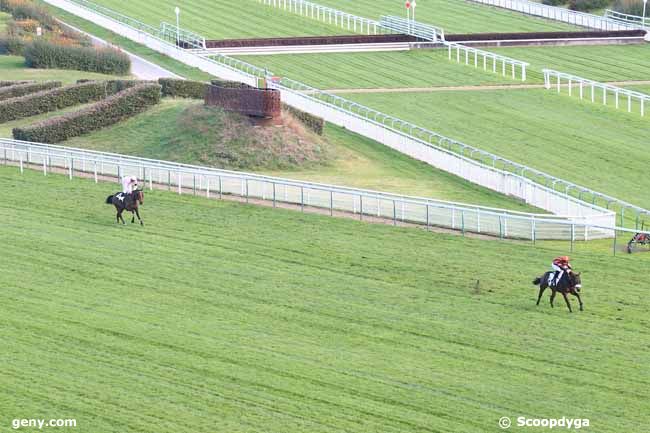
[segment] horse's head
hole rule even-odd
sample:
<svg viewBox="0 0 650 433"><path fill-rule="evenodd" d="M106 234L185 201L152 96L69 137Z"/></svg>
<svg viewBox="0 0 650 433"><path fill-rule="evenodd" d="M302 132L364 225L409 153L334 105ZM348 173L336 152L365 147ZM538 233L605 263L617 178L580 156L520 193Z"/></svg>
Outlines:
<svg viewBox="0 0 650 433"><path fill-rule="evenodd" d="M140 205L144 205L143 204L144 197L143 190L136 190L132 193L134 194L134 199L139 202Z"/></svg>
<svg viewBox="0 0 650 433"><path fill-rule="evenodd" d="M581 273L578 273L573 272L569 273L570 286L574 288L578 292L580 292L582 287L581 280Z"/></svg>

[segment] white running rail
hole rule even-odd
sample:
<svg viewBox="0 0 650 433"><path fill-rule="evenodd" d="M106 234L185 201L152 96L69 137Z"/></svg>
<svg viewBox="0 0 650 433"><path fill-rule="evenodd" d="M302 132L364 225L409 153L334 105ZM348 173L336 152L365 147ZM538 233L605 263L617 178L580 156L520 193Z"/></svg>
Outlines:
<svg viewBox="0 0 650 433"><path fill-rule="evenodd" d="M525 0L469 0L474 2L521 12L525 14L542 17L563 22L574 25L596 29L604 31L619 30L635 30L641 28L637 25L611 20L606 17L585 13Z"/></svg>
<svg viewBox="0 0 650 433"><path fill-rule="evenodd" d="M648 17L644 21L644 17L635 15L627 14L608 9L605 12L604 17L607 19L621 22L634 25L645 29L645 24L648 19Z"/></svg>
<svg viewBox="0 0 650 433"><path fill-rule="evenodd" d="M541 240L546 239L579 241L614 237L614 226L593 227L585 224L581 218L525 213L382 192L307 182L136 157L82 149L4 139L0 139L0 161L20 167L21 174L26 168L40 170L43 174L64 173L71 179L75 176L118 182L122 176L133 175L140 179L147 188L166 188L179 194L187 193L222 199L223 195L237 196L247 200L265 200L277 204L289 204L301 209L318 207L331 215L343 213L363 218L381 219L394 223L408 223L431 227L435 226L511 239Z"/></svg>
<svg viewBox="0 0 650 433"><path fill-rule="evenodd" d="M299 15L317 20L324 23L330 24L354 33L377 34L381 31L378 21L372 20L351 14L332 8L303 0L257 0L262 4L288 11Z"/></svg>
<svg viewBox="0 0 650 433"><path fill-rule="evenodd" d="M450 61L454 57L458 63L464 62L467 65L473 64L475 68L482 67L486 71L490 70L494 73L500 73L504 76L511 74L512 79L516 79L518 70L520 73L521 81L526 81L526 69L529 65L529 63L475 48L452 42L442 42L448 49L448 57Z"/></svg>
<svg viewBox="0 0 650 433"><path fill-rule="evenodd" d="M442 28L394 16L382 16L380 20L380 25L389 32L410 35L426 41L434 42L445 41L445 36L444 31Z"/></svg>
<svg viewBox="0 0 650 433"><path fill-rule="evenodd" d="M578 87L578 94L580 99L588 98L595 103L597 99L602 101L603 105L608 105L608 96L613 99L616 109L619 109L622 104L626 107L627 112L632 112L633 105L638 108L642 117L645 115L646 108L650 102L650 95L599 82L573 75L549 69L543 69L545 84L546 89L556 88L559 94L564 83L567 84L569 97L573 95L574 87Z"/></svg>

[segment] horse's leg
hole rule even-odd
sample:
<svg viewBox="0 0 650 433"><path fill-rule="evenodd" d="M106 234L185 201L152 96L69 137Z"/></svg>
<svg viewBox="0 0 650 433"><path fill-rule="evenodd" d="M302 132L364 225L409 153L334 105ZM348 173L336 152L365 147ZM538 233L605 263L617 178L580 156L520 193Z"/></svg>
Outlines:
<svg viewBox="0 0 650 433"><path fill-rule="evenodd" d="M551 287L552 293L550 299L550 304L552 308L554 308L554 304L553 304L555 296L556 296L556 290L555 290L552 288Z"/></svg>
<svg viewBox="0 0 650 433"><path fill-rule="evenodd" d="M570 312L572 313L572 310L569 299L568 300L567 294L566 292L562 292L563 297Z"/></svg>
<svg viewBox="0 0 650 433"><path fill-rule="evenodd" d="M135 215L133 210L131 210L132 216L131 224L132 222L132 225L135 221Z"/></svg>
<svg viewBox="0 0 650 433"><path fill-rule="evenodd" d="M538 298L536 304L537 305L539 305L541 298L544 292L547 287L544 283L540 284L540 288Z"/></svg>
<svg viewBox="0 0 650 433"><path fill-rule="evenodd" d="M135 208L135 213L137 216L139 220L141 225L143 225L143 221L139 214L139 212L138 208Z"/></svg>
<svg viewBox="0 0 650 433"><path fill-rule="evenodd" d="M579 305L580 311L583 311L583 304L580 296L579 293L575 292L574 291L573 295L576 296L579 302Z"/></svg>
<svg viewBox="0 0 650 433"><path fill-rule="evenodd" d="M122 220L122 224L125 224L124 217L123 219L122 213L124 209L120 209L118 212L118 218Z"/></svg>

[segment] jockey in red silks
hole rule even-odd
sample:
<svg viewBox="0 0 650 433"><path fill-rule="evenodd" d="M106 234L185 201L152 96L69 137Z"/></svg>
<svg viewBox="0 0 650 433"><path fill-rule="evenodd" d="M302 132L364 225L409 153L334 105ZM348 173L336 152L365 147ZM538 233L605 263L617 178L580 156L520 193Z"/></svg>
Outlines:
<svg viewBox="0 0 650 433"><path fill-rule="evenodd" d="M565 272L569 272L573 269L570 264L570 258L567 256L559 256L554 259L552 263L552 268L555 272L555 276L553 285L555 286L560 281L563 276Z"/></svg>
<svg viewBox="0 0 650 433"><path fill-rule="evenodd" d="M138 181L136 177L132 176L124 176L122 179L122 184L123 190L121 191L125 194L131 194L136 187L137 187Z"/></svg>

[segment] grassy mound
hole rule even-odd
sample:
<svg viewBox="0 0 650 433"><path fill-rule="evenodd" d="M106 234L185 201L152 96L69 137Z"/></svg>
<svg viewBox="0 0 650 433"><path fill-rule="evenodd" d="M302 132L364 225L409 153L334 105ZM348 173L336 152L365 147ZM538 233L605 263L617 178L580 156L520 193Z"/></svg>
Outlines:
<svg viewBox="0 0 650 433"><path fill-rule="evenodd" d="M0 425L9 426L12 419L44 414L49 417L76 418L81 432L202 432L332 433L495 432L501 416L589 418L597 433L644 432L650 422L650 400L647 275L650 254L612 256L609 248L597 251L598 243L579 247L573 256L575 267L583 272L585 312L569 314L560 299L552 310L545 295L543 306L534 307L536 291L529 281L548 267L549 259L568 250L568 244L539 243L536 248L511 242L485 241L225 202L159 191L145 193L144 228L114 224L114 211L102 201L119 186L28 171L21 178L16 167L0 167L2 270L0 274L0 329L2 377Z"/></svg>
<svg viewBox="0 0 650 433"><path fill-rule="evenodd" d="M266 126L257 128L247 117L231 113L227 113L216 107L207 107L201 104L195 104L184 109L176 119L172 133L161 144L159 158L189 163L194 163L222 168L243 169L288 169L325 164L330 158L331 153L325 140L308 130L289 114L284 112L283 127Z"/></svg>

